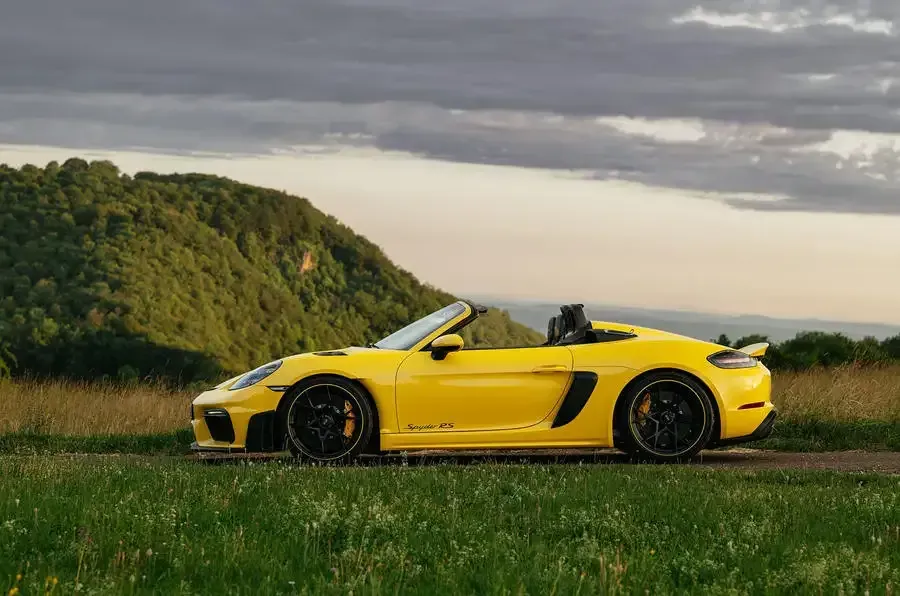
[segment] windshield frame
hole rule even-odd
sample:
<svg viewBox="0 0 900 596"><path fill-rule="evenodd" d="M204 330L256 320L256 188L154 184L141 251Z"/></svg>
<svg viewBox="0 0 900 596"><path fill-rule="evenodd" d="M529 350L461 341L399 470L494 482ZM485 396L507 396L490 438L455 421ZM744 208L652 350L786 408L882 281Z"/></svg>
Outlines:
<svg viewBox="0 0 900 596"><path fill-rule="evenodd" d="M424 316L383 338L371 346L375 348L388 350L409 351L421 345L427 345L431 339L475 312L470 305L463 301L458 301L449 304Z"/></svg>

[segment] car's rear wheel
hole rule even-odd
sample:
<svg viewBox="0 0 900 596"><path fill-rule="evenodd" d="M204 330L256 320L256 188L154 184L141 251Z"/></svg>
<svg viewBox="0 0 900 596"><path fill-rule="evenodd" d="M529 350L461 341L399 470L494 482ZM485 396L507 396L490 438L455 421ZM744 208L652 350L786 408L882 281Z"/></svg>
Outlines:
<svg viewBox="0 0 900 596"><path fill-rule="evenodd" d="M307 382L302 382L293 388L288 396L284 419L287 442L287 446L293 455L304 462L345 464L354 460L370 442L375 422L373 407L367 395L348 379L336 376L316 377Z"/></svg>
<svg viewBox="0 0 900 596"><path fill-rule="evenodd" d="M624 401L618 415L619 430L623 439L622 448L631 455L664 462L679 461L691 458L707 445L715 427L716 409L708 392L703 386L690 377L676 372L665 371L648 375L637 382L623 396Z"/></svg>

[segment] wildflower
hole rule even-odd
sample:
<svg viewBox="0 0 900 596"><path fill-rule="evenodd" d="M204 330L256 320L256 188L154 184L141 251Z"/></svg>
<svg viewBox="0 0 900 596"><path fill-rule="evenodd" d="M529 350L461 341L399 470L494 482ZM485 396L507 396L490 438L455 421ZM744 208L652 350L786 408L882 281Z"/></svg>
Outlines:
<svg viewBox="0 0 900 596"><path fill-rule="evenodd" d="M9 596L17 596L19 593L19 589L18 587L14 587L9 590L8 595Z"/></svg>
<svg viewBox="0 0 900 596"><path fill-rule="evenodd" d="M23 577L21 573L18 573L16 576L16 582L17 582L21 581Z"/></svg>
<svg viewBox="0 0 900 596"><path fill-rule="evenodd" d="M656 550L651 548L650 551L650 555L654 555L656 551L654 551Z"/></svg>

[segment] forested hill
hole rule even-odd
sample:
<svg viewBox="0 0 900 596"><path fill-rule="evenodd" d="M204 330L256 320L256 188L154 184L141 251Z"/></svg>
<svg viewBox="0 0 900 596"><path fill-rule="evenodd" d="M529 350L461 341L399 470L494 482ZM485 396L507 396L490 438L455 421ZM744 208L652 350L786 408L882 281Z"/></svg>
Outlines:
<svg viewBox="0 0 900 596"><path fill-rule="evenodd" d="M122 174L112 163L71 159L60 165L53 161L44 168L0 166L0 359L16 374L50 374L86 378L102 376L173 376L187 382L240 372L285 354L371 342L456 298L418 281L414 276L393 264L377 246L312 206L306 199L209 175ZM542 335L510 320L506 313L492 309L465 338L474 345L522 345L542 342Z"/></svg>

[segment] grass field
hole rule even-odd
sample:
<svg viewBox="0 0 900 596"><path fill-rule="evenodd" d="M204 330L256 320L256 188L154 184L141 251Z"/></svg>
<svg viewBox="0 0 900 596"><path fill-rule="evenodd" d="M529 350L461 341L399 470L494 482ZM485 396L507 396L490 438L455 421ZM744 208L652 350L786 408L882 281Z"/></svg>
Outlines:
<svg viewBox="0 0 900 596"><path fill-rule="evenodd" d="M197 391L179 391L152 384L93 384L62 381L8 381L0 381L0 453L21 452L77 452L172 453L184 452L191 440L188 430L188 405ZM781 416L772 439L754 444L759 447L788 450L900 449L900 366L862 368L848 366L827 370L775 374L773 397Z"/></svg>
<svg viewBox="0 0 900 596"><path fill-rule="evenodd" d="M92 383L61 380L0 380L0 433L22 432L45 435L67 435L146 434L165 433L188 427L189 405L194 396L201 391L177 391L156 383Z"/></svg>
<svg viewBox="0 0 900 596"><path fill-rule="evenodd" d="M499 465L327 469L268 463L212 466L168 459L120 457L43 458L3 456L0 463L0 587L26 594L43 593L48 584L55 593L191 593L240 594L285 593L422 594L804 593L891 594L900 586L900 480L896 477L804 472L743 473L654 466L533 466Z"/></svg>
<svg viewBox="0 0 900 596"><path fill-rule="evenodd" d="M896 594L900 585L900 477L814 472L707 470L687 467L592 464L490 464L314 468L280 462L209 465L180 458L124 455L47 456L54 453L181 455L193 439L186 425L187 405L195 393L151 385L95 385L64 382L0 381L0 513L0 594L92 593L365 594L650 594L839 593ZM775 401L784 416L775 437L754 446L798 450L873 448L900 450L900 368L846 369L775 376Z"/></svg>
<svg viewBox="0 0 900 596"><path fill-rule="evenodd" d="M773 400L784 418L791 421L818 420L834 422L851 422L869 420L900 423L900 365L866 367L853 365L827 369L818 369L795 373L773 373Z"/></svg>

